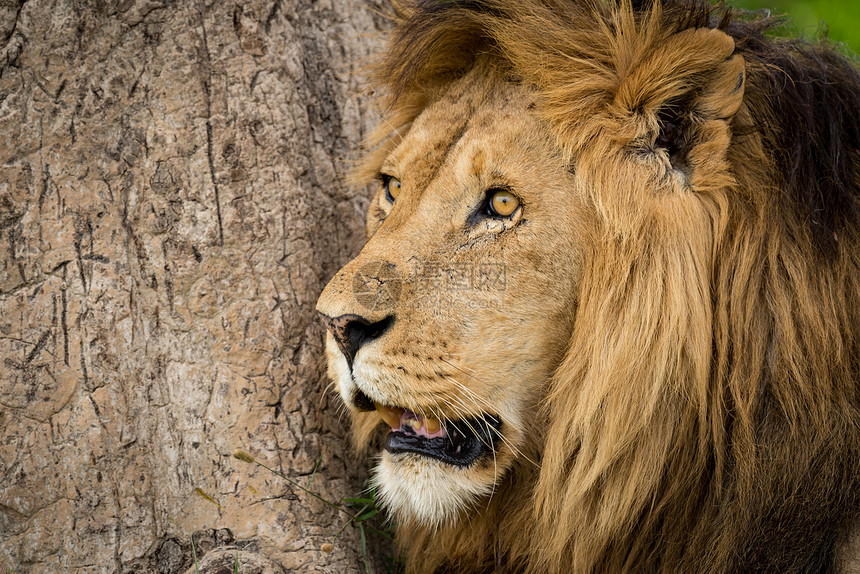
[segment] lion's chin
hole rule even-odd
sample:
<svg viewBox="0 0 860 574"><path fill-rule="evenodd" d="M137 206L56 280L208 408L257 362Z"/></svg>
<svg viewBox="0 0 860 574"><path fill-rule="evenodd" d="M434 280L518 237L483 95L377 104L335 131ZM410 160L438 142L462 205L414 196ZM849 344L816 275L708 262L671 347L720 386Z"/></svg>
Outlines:
<svg viewBox="0 0 860 574"><path fill-rule="evenodd" d="M374 477L374 482L383 503L398 521L436 528L455 522L462 510L481 497L492 492L497 466L495 462L496 442L501 436L501 422L498 417L486 414L457 421L449 421L443 426L434 419L426 419L410 410L376 404L376 408L392 429L385 439L383 452ZM491 457L494 464L485 463Z"/></svg>
<svg viewBox="0 0 860 574"><path fill-rule="evenodd" d="M455 523L463 511L479 499L492 493L494 482L493 472L486 473L474 468L454 466L419 454L409 453L395 453L384 451L375 470L372 482L379 494L383 504L398 522L417 524L432 528L438 528Z"/></svg>

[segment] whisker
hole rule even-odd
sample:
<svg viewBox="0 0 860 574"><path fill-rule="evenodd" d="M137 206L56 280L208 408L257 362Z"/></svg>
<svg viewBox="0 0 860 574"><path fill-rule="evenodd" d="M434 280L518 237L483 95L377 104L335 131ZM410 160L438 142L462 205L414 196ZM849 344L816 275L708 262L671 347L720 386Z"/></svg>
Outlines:
<svg viewBox="0 0 860 574"><path fill-rule="evenodd" d="M471 377L478 381L482 383L487 384L487 382L483 380L476 376L476 371L470 368L466 367L471 373L466 372L463 367L458 366L444 359L440 358L441 361Z"/></svg>
<svg viewBox="0 0 860 574"><path fill-rule="evenodd" d="M455 386L463 391L467 398L474 400L477 403L482 404L488 408L489 410L493 410L493 405L488 401L464 385L459 381L448 375L445 376L445 379L455 384Z"/></svg>
<svg viewBox="0 0 860 574"><path fill-rule="evenodd" d="M485 420L481 419L486 426L487 433L493 433L513 452L515 456L520 457L537 467L540 466L533 460L527 456L496 428L491 425ZM450 398L462 404L463 404L463 400L455 395ZM489 448L492 446L482 440L482 443ZM462 386L462 384L455 380L452 381ZM510 425L517 430L521 430L514 426ZM471 428L472 432L476 432L475 429Z"/></svg>

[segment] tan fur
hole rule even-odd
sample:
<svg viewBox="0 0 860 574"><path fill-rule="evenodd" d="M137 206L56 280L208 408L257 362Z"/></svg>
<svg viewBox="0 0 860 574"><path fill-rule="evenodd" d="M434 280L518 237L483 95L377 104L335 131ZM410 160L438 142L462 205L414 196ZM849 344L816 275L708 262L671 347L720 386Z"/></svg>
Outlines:
<svg viewBox="0 0 860 574"><path fill-rule="evenodd" d="M391 206L380 189L368 213L368 244L328 285L317 308L331 317L355 312L374 322L394 315L393 327L358 356L351 371L329 335L329 372L348 405L356 386L374 400L453 420L488 411L501 417L503 441L494 456L462 470L416 456L382 454L375 480L398 525L398 540L410 572L563 572L805 570L832 559L833 548L815 541L800 523L827 499L834 539L842 543L859 509L843 509L830 492L855 491L860 470L840 467L860 461L860 398L857 357L860 340L860 236L856 220L840 230L832 260L823 260L803 219L783 206L777 167L756 122L781 111L767 108L759 60L747 61L728 34L718 29L671 26L659 5L639 14L628 4L547 1L516 5L488 2L486 12L452 9L443 23L418 21L408 13L380 70L389 92L388 112L372 142L378 147L359 172L370 178L381 172L402 180L402 193ZM404 281L397 302L382 311L362 307L352 289L355 274L372 260L392 265ZM467 222L488 188L501 185L513 188L523 207L512 221ZM444 275L490 263L504 268L505 285L484 290L451 288ZM678 106L688 129L682 166L660 144L661 112ZM355 436L360 449L372 445L381 427L377 414L354 412ZM768 555L780 542L787 548L777 556Z"/></svg>

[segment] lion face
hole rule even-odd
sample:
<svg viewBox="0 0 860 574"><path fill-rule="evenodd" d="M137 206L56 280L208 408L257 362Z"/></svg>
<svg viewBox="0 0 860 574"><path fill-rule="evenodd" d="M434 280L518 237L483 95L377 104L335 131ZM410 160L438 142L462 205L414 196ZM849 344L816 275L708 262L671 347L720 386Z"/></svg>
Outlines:
<svg viewBox="0 0 860 574"><path fill-rule="evenodd" d="M490 494L516 464L534 465L540 454L538 439L542 425L537 409L545 384L563 356L573 324L581 260L592 223L583 201L575 192L577 183L544 125L532 112L533 96L525 87L474 72L457 81L434 103L426 107L379 167L379 187L368 214L368 242L358 256L337 273L322 293L317 308L327 325L328 370L364 441L380 427L388 431L374 477L383 499L399 521L439 526L456 520L463 510Z"/></svg>

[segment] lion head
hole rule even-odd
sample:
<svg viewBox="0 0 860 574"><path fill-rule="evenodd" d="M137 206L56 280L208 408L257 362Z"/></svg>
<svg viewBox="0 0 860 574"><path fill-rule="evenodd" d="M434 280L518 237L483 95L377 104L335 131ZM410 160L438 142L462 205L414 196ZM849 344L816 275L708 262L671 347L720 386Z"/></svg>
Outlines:
<svg viewBox="0 0 860 574"><path fill-rule="evenodd" d="M423 0L406 9L378 73L386 111L359 175L379 182L368 213L368 244L327 284L317 307L326 324L329 373L353 417L357 445L381 449L373 480L398 525L398 538L412 572L455 571L601 572L636 571L813 571L834 567L860 508L860 75L830 47L765 38L770 18L739 17L696 0L673 0L643 6L594 0L463 1Z"/></svg>

